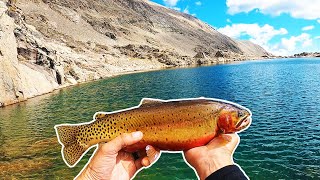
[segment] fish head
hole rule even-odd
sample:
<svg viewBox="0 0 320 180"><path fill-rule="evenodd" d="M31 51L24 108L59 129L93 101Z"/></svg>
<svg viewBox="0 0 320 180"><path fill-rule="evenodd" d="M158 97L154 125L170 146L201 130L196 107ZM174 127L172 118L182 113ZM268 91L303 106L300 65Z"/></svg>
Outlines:
<svg viewBox="0 0 320 180"><path fill-rule="evenodd" d="M218 118L218 126L222 133L233 133L241 131L245 129L250 125L252 120L251 117L252 114L251 114L250 110L240 107L238 107L234 105L225 105L220 112Z"/></svg>

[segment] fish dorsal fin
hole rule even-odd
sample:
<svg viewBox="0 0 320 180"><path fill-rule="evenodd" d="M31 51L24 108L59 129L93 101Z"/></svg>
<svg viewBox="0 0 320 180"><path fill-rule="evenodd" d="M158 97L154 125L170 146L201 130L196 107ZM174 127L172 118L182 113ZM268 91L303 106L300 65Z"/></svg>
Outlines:
<svg viewBox="0 0 320 180"><path fill-rule="evenodd" d="M141 100L140 107L143 107L155 105L164 103L164 101L159 99L157 99L145 98Z"/></svg>

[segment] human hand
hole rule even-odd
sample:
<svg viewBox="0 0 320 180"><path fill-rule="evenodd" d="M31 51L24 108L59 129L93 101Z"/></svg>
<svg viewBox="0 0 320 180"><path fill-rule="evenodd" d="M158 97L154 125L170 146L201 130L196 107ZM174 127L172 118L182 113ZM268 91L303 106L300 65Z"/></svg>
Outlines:
<svg viewBox="0 0 320 180"><path fill-rule="evenodd" d="M202 146L190 149L184 152L185 158L190 165L195 168L201 180L204 179L214 172L226 166L234 164L233 159L233 154L235 150L238 145L240 139L237 134L222 134L210 141L206 146Z"/></svg>
<svg viewBox="0 0 320 180"><path fill-rule="evenodd" d="M110 180L115 179L119 179L123 180L127 179L131 179L140 168L144 166L148 166L150 163L147 157L143 156L136 160L134 158L132 154L124 151L122 149L133 144L137 143L141 140L143 136L142 132L138 131L139 132L135 132L128 134L123 134L117 137L109 142L104 144L100 144L96 152L90 161L76 178L77 179L106 179Z"/></svg>

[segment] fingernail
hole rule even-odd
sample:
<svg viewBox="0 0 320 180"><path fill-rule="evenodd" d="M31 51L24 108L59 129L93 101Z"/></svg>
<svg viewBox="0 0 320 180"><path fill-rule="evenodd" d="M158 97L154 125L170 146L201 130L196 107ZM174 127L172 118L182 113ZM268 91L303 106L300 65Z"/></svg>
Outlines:
<svg viewBox="0 0 320 180"><path fill-rule="evenodd" d="M151 148L150 147L148 144L146 147L146 151L147 151Z"/></svg>
<svg viewBox="0 0 320 180"><path fill-rule="evenodd" d="M160 154L156 153L153 160L155 161L158 157L158 155Z"/></svg>
<svg viewBox="0 0 320 180"><path fill-rule="evenodd" d="M132 135L132 137L136 139L140 139L142 136L142 132L138 131L137 132L133 132Z"/></svg>

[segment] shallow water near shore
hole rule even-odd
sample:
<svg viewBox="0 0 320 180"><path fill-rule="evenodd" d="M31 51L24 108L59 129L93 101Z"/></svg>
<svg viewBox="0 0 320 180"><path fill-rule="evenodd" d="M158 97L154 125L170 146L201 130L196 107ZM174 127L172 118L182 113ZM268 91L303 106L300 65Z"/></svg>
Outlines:
<svg viewBox="0 0 320 180"><path fill-rule="evenodd" d="M92 150L85 156L75 168L70 169L64 163L61 157L60 146L56 140L53 126L60 123L77 123L91 121L94 113L98 111L113 111L138 105L143 97L164 99L191 98L200 96L223 99L235 102L249 108L253 114L253 122L250 128L240 134L241 142L234 155L235 162L239 164L251 179L320 179L320 59L283 59L279 60L249 61L233 64L157 71L125 75L64 89L11 106L0 109L0 177L11 179L15 178L48 179L69 179L75 176L82 168L89 158ZM163 154L158 162L148 169L141 171L135 179L196 179L193 170L186 165L180 154Z"/></svg>

